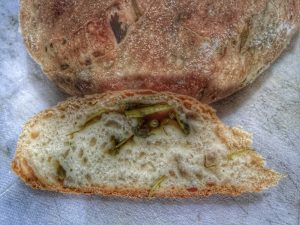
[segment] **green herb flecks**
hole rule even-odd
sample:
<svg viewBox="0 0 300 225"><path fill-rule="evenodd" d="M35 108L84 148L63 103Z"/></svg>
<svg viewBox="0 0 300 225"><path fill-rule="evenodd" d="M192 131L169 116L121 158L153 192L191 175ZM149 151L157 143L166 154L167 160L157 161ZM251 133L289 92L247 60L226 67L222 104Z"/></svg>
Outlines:
<svg viewBox="0 0 300 225"><path fill-rule="evenodd" d="M180 128L183 132L185 135L189 135L190 131L190 127L189 124L181 119L178 113L176 113L175 116L177 122Z"/></svg>
<svg viewBox="0 0 300 225"><path fill-rule="evenodd" d="M158 105L154 105L141 108L136 109L128 110L125 111L125 115L129 118L142 118L149 115L159 112L162 112L167 111L172 109L173 108L169 105L165 104L156 104Z"/></svg>
<svg viewBox="0 0 300 225"><path fill-rule="evenodd" d="M66 141L65 143L64 141L64 146L67 147L68 147L74 150L76 148L76 144L72 141Z"/></svg>
<svg viewBox="0 0 300 225"><path fill-rule="evenodd" d="M116 140L115 136L112 136L111 138L111 142L112 146L108 151L109 154L113 156L117 155L117 153L118 155L122 146L123 146L135 136L133 134L128 137L123 139L119 142Z"/></svg>
<svg viewBox="0 0 300 225"><path fill-rule="evenodd" d="M77 133L82 131L88 127L99 121L100 121L100 120L102 116L102 114L106 113L108 111L104 109L102 109L88 116L84 124L80 125L79 129L77 129L77 130L70 133L67 135L73 137L73 135Z"/></svg>
<svg viewBox="0 0 300 225"><path fill-rule="evenodd" d="M149 192L148 198L149 197L153 197L154 193L158 190L161 185L161 183L167 179L167 176L163 175L161 176L157 179L155 180Z"/></svg>
<svg viewBox="0 0 300 225"><path fill-rule="evenodd" d="M64 180L66 176L66 172L64 168L62 166L59 161L56 161L56 171L57 177L59 181L63 181Z"/></svg>
<svg viewBox="0 0 300 225"><path fill-rule="evenodd" d="M246 154L250 152L253 152L254 150L250 148L245 148L243 149L239 149L241 150L234 151L228 154L227 157L228 160L233 160L234 157L242 154Z"/></svg>
<svg viewBox="0 0 300 225"><path fill-rule="evenodd" d="M205 168L209 168L216 167L216 158L214 157L210 157L212 156L205 155L204 162L204 166Z"/></svg>

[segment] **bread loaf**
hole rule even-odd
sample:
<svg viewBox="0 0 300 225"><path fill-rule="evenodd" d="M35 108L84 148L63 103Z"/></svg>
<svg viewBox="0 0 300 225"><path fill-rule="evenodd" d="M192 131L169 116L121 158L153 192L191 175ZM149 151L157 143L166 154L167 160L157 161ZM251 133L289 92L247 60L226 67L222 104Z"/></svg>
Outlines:
<svg viewBox="0 0 300 225"><path fill-rule="evenodd" d="M100 95L93 95L82 98L73 98L40 113L27 122L19 139L15 158L12 163L12 168L26 183L34 188L71 193L87 193L111 196L138 197L182 197L205 196L218 193L222 194L237 195L244 192L257 192L274 185L279 181L282 175L264 167L264 160L251 146L251 135L239 128L230 128L224 125L217 117L213 109L190 97L167 92L159 93L145 90L135 91L111 92Z"/></svg>
<svg viewBox="0 0 300 225"><path fill-rule="evenodd" d="M72 95L80 95L104 92L108 90L141 89L150 89L158 91L169 91L192 96L203 102L212 102L229 95L250 83L276 59L289 42L300 23L300 4L299 0L191 0L160 0L156 1L142 0L38 0L21 0L20 22L25 44L34 60L41 65L47 76L66 92Z"/></svg>

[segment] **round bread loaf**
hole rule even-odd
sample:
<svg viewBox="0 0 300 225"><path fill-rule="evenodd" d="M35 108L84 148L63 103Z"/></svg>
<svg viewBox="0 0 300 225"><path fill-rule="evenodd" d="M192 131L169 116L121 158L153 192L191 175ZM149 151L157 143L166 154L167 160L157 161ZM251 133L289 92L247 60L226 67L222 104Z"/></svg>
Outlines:
<svg viewBox="0 0 300 225"><path fill-rule="evenodd" d="M150 89L158 91L169 91L192 96L204 102L211 102L229 95L250 83L279 56L290 40L300 23L300 0L197 0L97 0L21 0L21 12L20 17L22 33L27 47L32 57L41 65L44 72L63 90L72 95L80 95L103 92L109 90L136 89Z"/></svg>

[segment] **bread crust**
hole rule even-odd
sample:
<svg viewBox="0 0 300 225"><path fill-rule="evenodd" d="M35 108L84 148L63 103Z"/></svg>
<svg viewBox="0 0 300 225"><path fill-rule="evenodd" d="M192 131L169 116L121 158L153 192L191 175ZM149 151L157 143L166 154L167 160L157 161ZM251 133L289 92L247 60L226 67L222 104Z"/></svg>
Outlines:
<svg viewBox="0 0 300 225"><path fill-rule="evenodd" d="M195 113L205 115L207 120L212 120L216 125L215 132L227 146L230 151L235 149L248 148L251 144L251 135L248 133L238 128L229 128L222 124L211 107L200 103L195 99L191 97L167 92L160 93L149 90L127 90L120 92L109 92L102 94L89 95L84 98L74 97L40 113L27 122L24 126L22 134L19 139L15 157L11 165L14 172L28 185L34 188L67 193L90 194L97 194L105 196L112 196L136 198L149 197L149 189L123 188L118 188L106 186L100 186L77 188L72 188L66 187L61 183L57 183L53 185L49 185L36 175L30 165L24 153L27 139L22 135L27 132L38 122L56 113L67 110L74 110L74 108L81 108L91 104L112 102L114 103L129 97L138 98L142 98L146 96L150 98L158 98L162 100L172 100L182 107L184 111L191 111ZM241 187L226 185L207 184L207 186L201 189L184 189L180 188L168 189L160 189L156 191L153 197L168 198L182 198L206 196L213 194L217 194L238 195L244 192L258 192L269 186L276 185L281 177L278 173L263 167L264 161L258 154L254 153L253 160L259 170L266 174L266 179L252 184L250 189L246 189Z"/></svg>
<svg viewBox="0 0 300 225"><path fill-rule="evenodd" d="M260 74L277 58L286 46L299 26L300 20L300 4L298 0L237 0L233 2L228 0L188 0L167 1L159 0L155 1L143 0L111 0L107 1L85 0L69 1L55 0L49 1L21 0L20 22L25 44L34 60L41 65L45 73L63 90L72 95L81 95L105 92L109 90L140 89L150 89L158 91L169 91L192 96L203 102L212 102L230 95L253 81Z"/></svg>

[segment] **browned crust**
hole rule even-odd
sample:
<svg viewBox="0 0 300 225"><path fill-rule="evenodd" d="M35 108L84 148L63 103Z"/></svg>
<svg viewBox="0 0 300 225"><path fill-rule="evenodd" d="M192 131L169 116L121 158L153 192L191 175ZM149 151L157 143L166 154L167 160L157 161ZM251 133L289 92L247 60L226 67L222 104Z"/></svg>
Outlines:
<svg viewBox="0 0 300 225"><path fill-rule="evenodd" d="M45 73L63 90L72 95L81 95L104 92L110 90L139 89L150 89L158 91L169 91L192 96L204 102L211 102L226 97L250 83L270 65L281 53L299 26L300 22L300 4L298 0L237 0L233 2L226 0L202 0L156 1L137 0L133 1L116 0L101 1L91 0L65 1L57 0L47 1L21 0L20 22L25 44L34 60L41 65ZM129 27L125 35L118 44L110 24L111 14L116 11L124 26ZM130 2L136 2L135 6Z"/></svg>
<svg viewBox="0 0 300 225"><path fill-rule="evenodd" d="M139 97L147 96L150 98L159 98L163 100L176 101L178 105L182 106L184 110L193 113L200 114L208 120L212 120L216 125L216 133L227 146L230 150L243 148L251 146L251 139L249 134L242 130L237 128L229 128L222 124L216 115L214 110L207 105L202 104L192 97L166 92L160 93L149 90L128 90L120 92L107 92L103 94L90 95L83 98L74 97L40 113L34 117L25 124L17 146L16 155L11 166L14 172L28 185L34 188L67 193L92 194L97 194L105 196L134 197L133 198L149 197L149 189L117 188L107 186L72 188L64 187L62 183L58 183L54 185L49 185L40 178L37 177L23 154L25 150L26 138L24 141L24 133L32 127L39 121L44 119L54 114L58 111L72 110L102 102L115 102L130 97ZM169 198L184 198L202 196L208 196L212 194L218 194L238 195L244 192L258 192L277 183L281 176L277 172L263 168L264 160L254 152L253 154L254 164L267 175L265 180L261 180L251 185L251 190L240 187L225 185L218 186L214 184L208 184L204 189L191 190L179 188L169 189L160 189L156 191L154 197Z"/></svg>
<svg viewBox="0 0 300 225"><path fill-rule="evenodd" d="M38 189L59 192L63 193L78 194L94 194L98 195L111 197L142 198L149 198L149 189L120 188L108 187L93 187L71 188L65 187L62 185L49 186L44 184L35 176L33 172L30 174L25 174L16 164L17 159L12 162L12 168L17 175L28 185L33 188ZM249 191L241 187L232 186L228 185L219 186L211 185L213 186L208 185L202 189L197 189L197 191L188 191L188 189L181 189L177 188L171 189L161 189L155 192L155 194L150 197L163 198L183 198L202 197L206 197L215 194L220 194L236 196ZM268 171L270 174L270 180L267 180L256 185L256 187L250 192L259 192L271 185L275 185L278 179L278 175L274 172ZM23 163L26 162L23 158Z"/></svg>

